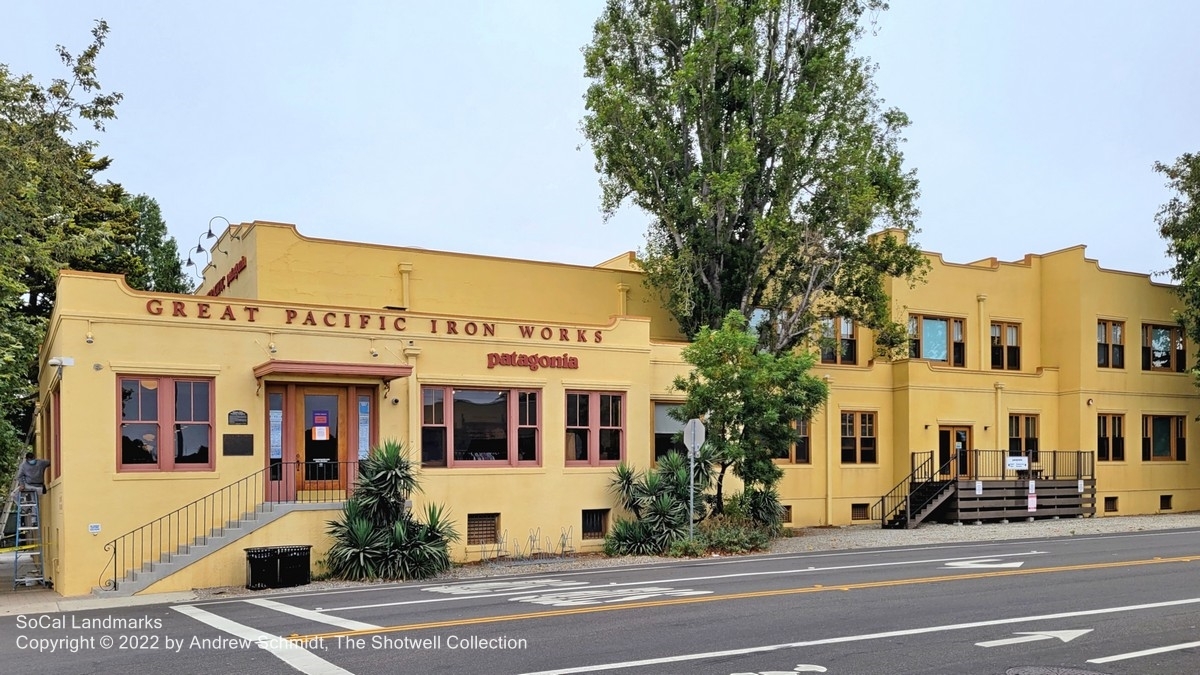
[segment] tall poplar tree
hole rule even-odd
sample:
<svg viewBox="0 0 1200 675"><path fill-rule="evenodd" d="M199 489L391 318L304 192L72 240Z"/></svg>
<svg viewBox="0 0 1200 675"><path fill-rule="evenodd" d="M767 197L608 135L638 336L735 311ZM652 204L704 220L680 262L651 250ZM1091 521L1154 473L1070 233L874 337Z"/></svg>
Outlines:
<svg viewBox="0 0 1200 675"><path fill-rule="evenodd" d="M886 8L882 0L609 0L584 51L588 87L583 132L592 144L601 181L603 211L609 217L628 199L652 217L641 258L647 280L690 338L703 327L719 328L727 311L734 308L758 323L762 347L779 354L810 338L820 317L844 316L874 328L880 347L891 351L903 346L907 335L893 318L884 278L916 279L924 268L923 258L909 236L915 232L917 182L914 171L905 169L899 147L908 119L901 111L883 108L872 83L872 65L852 51L865 19Z"/></svg>

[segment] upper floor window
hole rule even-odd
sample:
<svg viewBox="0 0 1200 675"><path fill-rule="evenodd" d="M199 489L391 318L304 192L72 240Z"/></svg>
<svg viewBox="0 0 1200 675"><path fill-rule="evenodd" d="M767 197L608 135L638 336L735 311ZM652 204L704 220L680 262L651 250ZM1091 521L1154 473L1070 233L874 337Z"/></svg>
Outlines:
<svg viewBox="0 0 1200 675"><path fill-rule="evenodd" d="M993 322L990 327L991 335L991 368L996 369L1020 370L1020 328L1019 324L1007 322Z"/></svg>
<svg viewBox="0 0 1200 675"><path fill-rule="evenodd" d="M857 328L855 322L851 319L839 317L837 318L828 318L822 320L823 333L821 343L821 362L825 364L857 365Z"/></svg>
<svg viewBox="0 0 1200 675"><path fill-rule="evenodd" d="M874 412L841 412L841 463L877 463L876 427L876 418Z"/></svg>
<svg viewBox="0 0 1200 675"><path fill-rule="evenodd" d="M1014 414L1009 416L1009 456L1027 456L1030 462L1038 462L1038 433L1039 419L1037 415L1025 414Z"/></svg>
<svg viewBox="0 0 1200 675"><path fill-rule="evenodd" d="M492 466L496 465L537 466L540 460L540 392L535 390L473 389L430 386L422 388L422 425L421 448L422 466Z"/></svg>
<svg viewBox="0 0 1200 675"><path fill-rule="evenodd" d="M810 420L795 420L792 425L796 433L796 437L790 447L785 450L775 452L772 458L781 462L789 462L799 464L811 464L810 445Z"/></svg>
<svg viewBox="0 0 1200 675"><path fill-rule="evenodd" d="M1182 416L1156 415L1145 415L1143 418L1142 461L1186 461L1186 418Z"/></svg>
<svg viewBox="0 0 1200 675"><path fill-rule="evenodd" d="M943 362L956 367L965 367L965 333L964 320L917 315L910 315L908 328L910 357Z"/></svg>
<svg viewBox="0 0 1200 675"><path fill-rule="evenodd" d="M656 462L671 452L686 456L687 450L682 440L681 434L685 423L681 422L670 416L670 411L680 408L679 404L661 403L655 402L654 407L654 458Z"/></svg>
<svg viewBox="0 0 1200 675"><path fill-rule="evenodd" d="M1097 362L1099 367L1124 368L1124 321L1099 320L1097 327Z"/></svg>
<svg viewBox="0 0 1200 675"><path fill-rule="evenodd" d="M187 379L143 377L121 377L119 381L121 390L119 470L127 471L209 470L213 468L213 383L211 379Z"/></svg>
<svg viewBox="0 0 1200 675"><path fill-rule="evenodd" d="M566 403L566 464L571 465L605 465L616 464L624 459L624 395L619 393L583 392L568 392Z"/></svg>
<svg viewBox="0 0 1200 675"><path fill-rule="evenodd" d="M1124 450L1124 441L1123 426L1124 416L1119 414L1098 414L1097 419L1097 461L1124 461L1125 457Z"/></svg>
<svg viewBox="0 0 1200 675"><path fill-rule="evenodd" d="M1144 324L1142 328L1143 334L1142 363L1143 370L1154 370L1184 372L1186 364L1184 341L1182 329L1177 326L1154 325Z"/></svg>

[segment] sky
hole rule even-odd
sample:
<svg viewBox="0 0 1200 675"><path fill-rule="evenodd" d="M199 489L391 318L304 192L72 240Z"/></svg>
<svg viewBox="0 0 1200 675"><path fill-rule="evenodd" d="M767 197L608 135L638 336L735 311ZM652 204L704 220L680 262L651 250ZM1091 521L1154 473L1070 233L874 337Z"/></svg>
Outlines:
<svg viewBox="0 0 1200 675"><path fill-rule="evenodd" d="M257 220L293 223L307 236L591 265L643 246L648 216L631 206L604 221L593 154L579 129L586 85L581 54L604 0L459 0L455 2L208 1L200 3L122 0L1 1L0 62L43 83L64 75L54 45L78 52L88 44L94 19L105 18L112 29L97 66L103 88L125 94L116 118L95 139L114 164L102 176L157 199L182 252L197 244L208 227ZM1170 193L1152 164L1200 150L1200 39L1200 2L1161 0L1136 4L1113 0L896 0L874 20L856 49L875 63L879 97L912 118L903 152L920 180L919 246L959 263L995 256L1004 261L1081 244L1105 268L1157 274L1170 266L1153 217Z"/></svg>

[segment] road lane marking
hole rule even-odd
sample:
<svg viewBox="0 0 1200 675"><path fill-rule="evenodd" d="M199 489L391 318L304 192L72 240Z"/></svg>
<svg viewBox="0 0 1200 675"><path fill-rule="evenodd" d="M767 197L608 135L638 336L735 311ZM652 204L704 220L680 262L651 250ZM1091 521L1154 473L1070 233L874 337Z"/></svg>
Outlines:
<svg viewBox="0 0 1200 675"><path fill-rule="evenodd" d="M942 568L957 569L1007 568L1018 568L1022 566L1024 562L1001 562L996 558L986 558L952 562L946 563Z"/></svg>
<svg viewBox="0 0 1200 675"><path fill-rule="evenodd" d="M1101 664L1116 661L1136 658L1197 647L1200 647L1200 642L1186 643L1155 648L1089 660L1087 663Z"/></svg>
<svg viewBox="0 0 1200 675"><path fill-rule="evenodd" d="M296 607L268 599L247 599L246 603L274 610L311 621L322 623L350 630L371 630L380 628L375 625L344 618L326 615L319 611L310 610Z"/></svg>
<svg viewBox="0 0 1200 675"><path fill-rule="evenodd" d="M978 646L987 648L999 646L1004 646L1044 640L1058 639L1065 643L1075 639L1093 631L1093 629L1080 629L1076 630L1047 631L1033 632L1018 632L1014 634L1019 637L1006 638L974 643Z"/></svg>
<svg viewBox="0 0 1200 675"><path fill-rule="evenodd" d="M267 633L233 621L190 605L178 605L170 608L202 623L250 642L271 654L293 668L307 675L354 675L349 671L345 670L317 656L308 650L295 644L292 640L301 641L294 638L285 638Z"/></svg>
<svg viewBox="0 0 1200 675"><path fill-rule="evenodd" d="M580 586L573 590L609 589L630 586L643 586L649 584L678 584L752 577L777 576L835 571L839 571L945 563L960 561L978 560L979 556L901 561L820 567L794 568L796 569L737 573L624 582ZM327 612L348 611L410 605L526 594L531 592L527 589L507 591L492 591L470 595L457 595L446 597L335 607L321 607L318 611ZM1047 552L1032 550L1026 552L996 555L991 558L998 558L1042 555ZM423 591L434 591L437 587L425 587Z"/></svg>
<svg viewBox="0 0 1200 675"><path fill-rule="evenodd" d="M629 602L654 598L659 596L676 597L684 597L713 594L713 591L700 591L689 589L677 589L655 586L644 586L632 588L613 589L602 587L591 589L559 591L509 598L509 602L521 602L559 607L597 605L604 603Z"/></svg>
<svg viewBox="0 0 1200 675"><path fill-rule="evenodd" d="M1110 614L1200 603L1200 597L1182 600L1060 613L1055 614L1001 619L849 636L701 653L687 654L665 657L534 672L524 675L563 675L669 664L744 655L813 646L818 646L885 639L940 632L1018 623Z"/></svg>
<svg viewBox="0 0 1200 675"><path fill-rule="evenodd" d="M1143 560L1084 564L1071 566L982 572L911 579L904 579L825 586L821 585L795 588L745 592L741 593L658 600L634 604L619 604L478 617L382 627L378 630L335 632L302 636L306 638L323 638L453 627L522 620L557 617L608 611L622 611L722 601L775 597L832 591L846 591L895 587L931 583L985 579L1038 574L1092 570L1174 563L1190 563L1200 561L1200 555L1174 558L1156 558Z"/></svg>

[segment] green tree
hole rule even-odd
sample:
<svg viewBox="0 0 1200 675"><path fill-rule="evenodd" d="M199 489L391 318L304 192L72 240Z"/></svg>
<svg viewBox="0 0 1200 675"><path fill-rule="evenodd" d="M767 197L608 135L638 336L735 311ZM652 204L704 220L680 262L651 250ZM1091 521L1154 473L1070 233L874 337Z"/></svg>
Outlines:
<svg viewBox="0 0 1200 675"><path fill-rule="evenodd" d="M748 330L746 318L736 310L730 310L719 329L702 327L693 342L683 350L683 358L694 367L690 374L675 378L674 388L686 394L687 400L670 414L679 420L703 418L707 432L705 445L709 448L716 465L714 511L721 513L724 507L723 486L725 474L730 470L743 481L745 498L752 504L772 494L781 472L772 460L787 454L796 438L794 421L809 418L825 401L828 391L826 382L809 374L816 357L808 351L788 352L776 355L759 348L756 336Z"/></svg>
<svg viewBox="0 0 1200 675"><path fill-rule="evenodd" d="M0 63L0 412L0 468L11 469L31 420L37 389L37 355L53 305L57 273L64 268L125 274L133 281L146 276L150 267L138 252L138 212L128 205L128 196L121 185L99 179L112 161L96 154L96 141L74 138L78 124L90 125L95 131L103 131L105 122L114 118L122 94L103 91L97 76L97 59L106 39L109 26L98 20L92 31L92 42L76 56L60 45L56 49L69 74L44 86Z"/></svg>
<svg viewBox="0 0 1200 675"><path fill-rule="evenodd" d="M134 255L143 262L144 270L138 275L126 274L128 283L135 288L170 293L192 293L193 285L189 276L185 273L175 238L170 236L157 201L144 193L133 197L127 197L124 204L136 214L136 236L133 249Z"/></svg>
<svg viewBox="0 0 1200 675"><path fill-rule="evenodd" d="M641 261L647 280L690 338L704 326L717 328L730 308L750 317L757 309L765 312L762 346L779 354L811 337L819 317L840 315L874 328L881 350L892 351L904 346L905 332L892 318L885 277L919 278L925 261L909 236L915 232L917 182L914 172L904 170L899 144L909 118L896 109L883 110L872 83L873 66L852 52L864 16L887 8L883 0L609 0L584 51L588 87L583 131L593 147L602 187L602 208L609 217L628 199L652 216Z"/></svg>
<svg viewBox="0 0 1200 675"><path fill-rule="evenodd" d="M1160 208L1155 218L1160 234L1168 243L1168 255L1175 260L1169 271L1177 284L1175 291L1183 300L1183 308L1176 315L1189 339L1200 344L1200 154L1185 153L1169 165L1157 161L1154 166L1155 171L1166 176L1171 196ZM1196 369L1197 384L1200 385L1200 369Z"/></svg>

